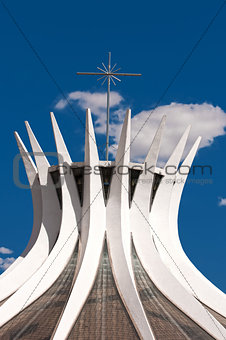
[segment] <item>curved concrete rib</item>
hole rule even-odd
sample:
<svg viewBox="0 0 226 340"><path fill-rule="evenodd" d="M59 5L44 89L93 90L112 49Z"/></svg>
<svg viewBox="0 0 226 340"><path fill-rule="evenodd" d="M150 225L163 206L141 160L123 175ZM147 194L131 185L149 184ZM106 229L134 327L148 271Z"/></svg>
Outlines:
<svg viewBox="0 0 226 340"><path fill-rule="evenodd" d="M1 278L5 276L10 272L21 262L31 249L34 245L38 237L41 225L42 213L42 208L41 191L36 167L25 146L17 132L14 132L15 136L19 151L20 151L21 157L23 161L26 173L30 187L32 196L33 210L33 223L32 232L28 243L26 247L22 253L13 263L8 269L1 274Z"/></svg>
<svg viewBox="0 0 226 340"><path fill-rule="evenodd" d="M188 126L177 145L169 159L166 164L164 169L165 175L162 179L155 195L150 214L150 221L151 225L155 226L159 239L154 234L153 236L160 255L164 260L167 264L170 260L169 257L164 248L159 240L161 240L165 245L169 230L169 219L170 199L172 190L174 183L177 170L180 161L184 150L190 129L190 126Z"/></svg>
<svg viewBox="0 0 226 340"><path fill-rule="evenodd" d="M132 234L134 238L135 245L138 244L137 251L139 257L141 249L141 260L144 252L144 256L148 251L149 247L146 246L147 243L146 238L150 239L151 235L151 230L149 225L147 221L149 221L150 200L152 191L153 183L154 172L158 158L160 147L161 139L163 131L165 125L166 117L164 116L156 133L152 143L145 160L147 168L152 167L152 172L145 173L144 171L140 174L133 197L133 201L131 205L130 214L130 221ZM143 233L147 236L143 238ZM142 241L144 243L142 246Z"/></svg>
<svg viewBox="0 0 226 340"><path fill-rule="evenodd" d="M79 261L79 266L83 259L88 241L91 237L90 231L94 232L94 230L100 222L100 234L106 229L106 221L104 201L103 197L102 188L102 183L100 175L95 173L94 167L99 165L99 158L95 135L90 109L87 109L86 114L86 122L85 145L84 174L84 194L82 214L81 229L81 243ZM99 215L104 215L104 219Z"/></svg>
<svg viewBox="0 0 226 340"><path fill-rule="evenodd" d="M20 264L13 269L9 274L1 278L0 279L0 300L3 300L11 295L31 277L43 263L52 249L58 235L60 226L61 216L60 207L55 187L51 177L48 171L49 164L32 131L27 122L26 124L29 136L36 162L41 190L42 206L42 221L38 237L34 246Z"/></svg>
<svg viewBox="0 0 226 340"><path fill-rule="evenodd" d="M25 122L30 141L34 155L38 170L42 196L43 215L42 220L48 235L49 243L49 253L54 245L59 233L61 220L61 212L58 198L56 193L56 189L53 182L52 178L48 170L50 165L37 140L28 122Z"/></svg>
<svg viewBox="0 0 226 340"><path fill-rule="evenodd" d="M142 186L142 181L139 181L137 185L137 195L134 194L134 203L131 208L131 224L133 239L137 254L145 270L150 278L159 290L176 306L180 309L206 331L215 338L223 340L226 336L226 331L218 321L208 314L208 313L204 308L176 279L163 262L157 249L152 235L150 231L148 202L150 201L150 187L146 184ZM143 199L149 199L146 203L146 207L142 211L138 203L138 202L142 202L142 192L143 194ZM196 152L198 145L199 139L194 145L189 154L190 155ZM157 133L153 142L157 149L159 142ZM157 155L153 155L153 165ZM143 180L144 174L141 174L139 179ZM153 226L153 229L157 231L157 226Z"/></svg>
<svg viewBox="0 0 226 340"><path fill-rule="evenodd" d="M94 283L102 251L105 235L105 228L106 222L104 198L102 192L102 184L100 175L94 173L94 166L99 165L99 160L90 110L88 109L86 113L86 127L85 150L85 166L86 166L84 178L84 198L82 210L81 227L81 239L79 259L79 266L77 269L77 275L68 302L53 336L51 337L55 340L62 340L67 338L83 307L88 297Z"/></svg>
<svg viewBox="0 0 226 340"><path fill-rule="evenodd" d="M154 173L159 154L161 139L166 120L166 116L163 117L159 126L147 155L146 160L145 158L146 167L151 169L151 171L147 171L147 174L143 171L140 175L134 192L133 201L131 206L133 208L134 202L138 205L142 212L145 213L145 216L149 216L150 204L151 195L152 191ZM133 225L133 218L131 214L131 222ZM134 209L131 209L131 213L133 214Z"/></svg>
<svg viewBox="0 0 226 340"><path fill-rule="evenodd" d="M70 155L68 151L61 133L55 117L53 112L50 112L50 115L54 133L55 141L57 149L58 155L58 163L61 165L66 162L66 163L71 164L72 162ZM77 193L77 190L76 191Z"/></svg>
<svg viewBox="0 0 226 340"><path fill-rule="evenodd" d="M115 163L116 164L116 168L112 178L110 191L107 208L107 235L108 247L114 278L122 300L141 339L154 339L154 337L145 314L136 286L132 270L131 253L131 240L129 214L129 182L128 167L130 159L130 152L129 154L130 141L131 111L128 109L125 119L122 130ZM121 173L125 167L124 174Z"/></svg>
<svg viewBox="0 0 226 340"><path fill-rule="evenodd" d="M175 175L177 169L180 161L182 157L184 150L188 137L191 127L191 125L189 125L186 129L184 133L178 143L173 152L169 158L164 168L166 169L166 167L173 167L173 168L175 171L173 175Z"/></svg>
<svg viewBox="0 0 226 340"><path fill-rule="evenodd" d="M190 286L171 263L170 265L170 269L179 282L190 292L206 305L220 314L226 317L226 295L215 286L193 265L184 252L180 240L178 230L178 214L181 197L187 177L187 175L183 173L190 169L197 148L198 140L182 165L183 170L179 171L176 176L176 182L172 191L170 204L169 225L169 241L172 250L172 254L185 276L189 278Z"/></svg>
<svg viewBox="0 0 226 340"><path fill-rule="evenodd" d="M60 175L62 191L62 218L59 236L51 252L46 260L42 265L24 285L11 297L5 302L0 309L0 327L28 306L49 289L63 271L71 257L77 242L78 237L77 222L76 215L80 215L80 204L77 189L73 175L70 170L70 165L64 160L69 160L70 156L66 153L66 148L55 119L52 114L52 120L56 144L59 157Z"/></svg>
<svg viewBox="0 0 226 340"><path fill-rule="evenodd" d="M70 181L73 182L70 187L67 183L67 187L73 204L72 205L73 206L76 217L77 224L81 223L80 222L81 216L81 207L77 187L74 181L72 181L73 179L73 175L71 170L69 166L71 165L72 161L59 128L57 122L53 113L52 112L50 113L51 117L51 121L52 123L55 140L58 156L58 162L60 166L61 182L61 186L62 184L62 180ZM64 185L64 198L63 203L62 220L63 218L63 213L64 215L67 208L67 201L69 198L68 193L67 195L67 190ZM69 205L70 211L71 211L71 202ZM67 164L65 168L64 168L63 164ZM65 175L65 179L64 177L63 175Z"/></svg>

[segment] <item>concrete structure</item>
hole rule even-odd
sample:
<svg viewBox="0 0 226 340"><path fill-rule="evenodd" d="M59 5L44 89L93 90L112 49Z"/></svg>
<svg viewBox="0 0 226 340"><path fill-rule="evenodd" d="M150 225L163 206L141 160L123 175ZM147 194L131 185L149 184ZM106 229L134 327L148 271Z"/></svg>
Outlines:
<svg viewBox="0 0 226 340"><path fill-rule="evenodd" d="M153 171L147 172L143 171L144 164L135 164L130 162L130 147L131 111L127 111L115 160L111 162L100 161L97 147L90 109L86 113L85 158L83 163L73 163L67 149L53 113L51 117L59 163L57 167L50 166L28 123L26 125L36 164L34 164L18 134L15 135L31 188L34 208L34 223L31 238L25 251L5 273L0 276L0 339L52 339L56 340L71 339L220 339L226 339L226 297L195 268L183 251L178 234L177 218L180 200L184 185L180 178L186 179L187 175L182 175L179 166L190 128L187 128L163 170L156 166L166 117L163 117L147 155L145 162ZM191 166L200 142L199 136L181 166ZM169 175L166 171L168 164L176 169L174 174ZM99 170L93 171L97 165Z"/></svg>

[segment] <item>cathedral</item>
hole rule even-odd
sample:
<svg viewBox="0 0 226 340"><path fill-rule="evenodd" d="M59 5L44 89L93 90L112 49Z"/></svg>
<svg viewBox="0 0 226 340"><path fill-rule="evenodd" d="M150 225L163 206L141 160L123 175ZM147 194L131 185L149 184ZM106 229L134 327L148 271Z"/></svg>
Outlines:
<svg viewBox="0 0 226 340"><path fill-rule="evenodd" d="M21 255L0 277L0 339L7 340L17 339L26 340L131 340L135 339L154 340L195 340L226 339L226 296L198 271L183 251L178 232L178 214L181 197L188 173L179 170L191 167L200 142L199 136L183 161L182 156L189 133L189 126L185 131L165 165L160 168L157 164L160 146L165 127L166 116L163 117L152 141L144 163L133 163L130 159L131 127L131 111L127 109L115 160L100 161L99 157L90 108L86 112L85 145L84 163L72 161L53 113L51 118L59 165L50 165L28 122L26 126L35 162L35 164L17 132L15 136L28 179L33 201L33 227L31 236L26 248ZM170 167L176 171L166 171Z"/></svg>

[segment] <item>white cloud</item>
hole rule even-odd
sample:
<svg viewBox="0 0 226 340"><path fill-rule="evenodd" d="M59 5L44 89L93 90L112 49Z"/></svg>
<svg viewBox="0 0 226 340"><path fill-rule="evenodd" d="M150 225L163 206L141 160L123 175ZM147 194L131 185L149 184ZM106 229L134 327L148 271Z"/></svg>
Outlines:
<svg viewBox="0 0 226 340"><path fill-rule="evenodd" d="M65 108L66 107L68 103L67 100L63 99L59 100L55 106L55 108L60 110Z"/></svg>
<svg viewBox="0 0 226 340"><path fill-rule="evenodd" d="M219 197L218 205L221 206L226 206L226 198L223 198Z"/></svg>
<svg viewBox="0 0 226 340"><path fill-rule="evenodd" d="M131 147L131 158L136 161L143 161L146 155L158 126L163 115L167 115L167 121L162 140L159 162L163 164L167 159L175 147L188 124L192 126L184 154L186 154L198 136L202 136L201 148L209 146L213 143L215 137L220 136L225 134L226 120L226 114L220 107L205 103L201 104L193 104L171 103L172 104L160 106L154 110L145 110L133 115L132 122L131 141L133 141ZM95 132L101 134L105 134L106 126L106 93L102 93L98 92L94 93L89 92L75 91L68 94L68 99L78 105L84 110L89 107L95 117ZM110 130L111 142L110 153L115 154L120 136L122 124L126 110L123 97L117 92L111 91L111 121ZM58 109L62 109L66 107L68 101L61 100L54 106Z"/></svg>
<svg viewBox="0 0 226 340"><path fill-rule="evenodd" d="M5 247L0 247L0 254L11 254L14 252L12 250Z"/></svg>
<svg viewBox="0 0 226 340"><path fill-rule="evenodd" d="M4 258L4 259L0 257L0 270L3 271L7 269L15 260L15 258L14 257L10 257Z"/></svg>
<svg viewBox="0 0 226 340"><path fill-rule="evenodd" d="M167 121L162 140L160 155L160 162L167 160L181 136L187 126L192 125L185 151L185 155L191 147L197 137L200 135L202 136L201 148L211 145L213 142L215 137L225 134L226 120L226 113L219 107L214 107L213 105L205 103L201 104L191 104L171 103L171 104L158 107L151 114L151 110L141 112L135 115L132 119L132 133L131 142L135 136L135 139L131 146L131 153L132 159L142 161L145 157L160 121L164 114L167 116ZM111 133L116 147L119 140L121 125L113 124L111 127Z"/></svg>

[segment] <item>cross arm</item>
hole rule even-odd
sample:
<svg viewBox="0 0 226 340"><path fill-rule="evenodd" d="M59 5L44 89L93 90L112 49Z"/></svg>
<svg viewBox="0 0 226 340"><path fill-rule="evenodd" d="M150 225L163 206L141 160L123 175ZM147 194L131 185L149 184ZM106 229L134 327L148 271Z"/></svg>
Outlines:
<svg viewBox="0 0 226 340"><path fill-rule="evenodd" d="M141 76L142 74L126 73L117 73L105 72L107 73L99 72L78 72L75 74L80 75L99 75L103 76L101 75L112 76Z"/></svg>

